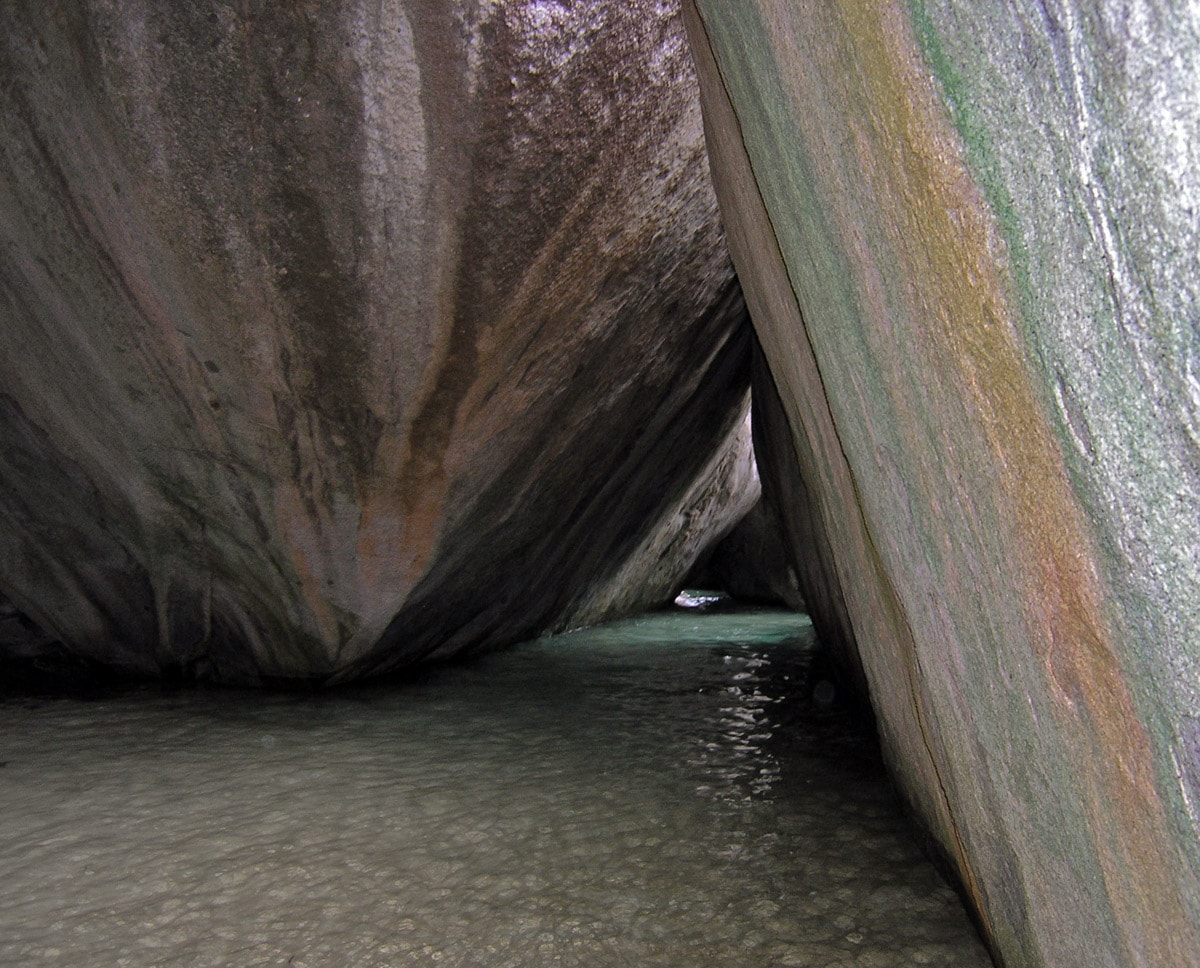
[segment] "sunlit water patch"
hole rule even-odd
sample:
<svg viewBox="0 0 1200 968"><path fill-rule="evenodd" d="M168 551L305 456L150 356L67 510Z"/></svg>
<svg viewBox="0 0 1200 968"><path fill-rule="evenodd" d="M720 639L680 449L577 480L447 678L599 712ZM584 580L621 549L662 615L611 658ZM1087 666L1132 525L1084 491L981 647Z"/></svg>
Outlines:
<svg viewBox="0 0 1200 968"><path fill-rule="evenodd" d="M659 615L540 641L396 688L365 688L313 697L216 692L146 693L96 700L8 700L0 711L0 965L356 966L430 964L477 966L983 966L989 963L957 899L920 854L889 790L871 739L852 723L826 684L813 696L811 631L802 616L759 614Z"/></svg>

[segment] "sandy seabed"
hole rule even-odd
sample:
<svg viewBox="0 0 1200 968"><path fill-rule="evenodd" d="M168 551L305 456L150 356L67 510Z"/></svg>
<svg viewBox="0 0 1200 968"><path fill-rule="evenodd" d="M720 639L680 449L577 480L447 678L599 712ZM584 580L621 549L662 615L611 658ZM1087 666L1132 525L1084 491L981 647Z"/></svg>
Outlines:
<svg viewBox="0 0 1200 968"><path fill-rule="evenodd" d="M0 711L0 966L389 966L393 965L536 966L990 966L958 899L921 854L884 775L873 737L823 685L812 700L814 640L806 618L785 612L708 615L664 613L534 642L462 667L442 669L400 687L363 687L315 696L266 695L231 691L137 692L98 699L9 698Z"/></svg>

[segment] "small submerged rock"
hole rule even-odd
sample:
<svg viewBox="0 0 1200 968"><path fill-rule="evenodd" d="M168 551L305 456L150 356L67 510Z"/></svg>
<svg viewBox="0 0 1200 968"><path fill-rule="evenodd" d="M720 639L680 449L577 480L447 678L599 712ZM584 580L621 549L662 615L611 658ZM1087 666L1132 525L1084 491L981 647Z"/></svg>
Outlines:
<svg viewBox="0 0 1200 968"><path fill-rule="evenodd" d="M719 606L728 606L733 604L733 599L726 593L718 591L711 591L692 589L684 589L674 598L674 603L677 607L685 609L703 611Z"/></svg>

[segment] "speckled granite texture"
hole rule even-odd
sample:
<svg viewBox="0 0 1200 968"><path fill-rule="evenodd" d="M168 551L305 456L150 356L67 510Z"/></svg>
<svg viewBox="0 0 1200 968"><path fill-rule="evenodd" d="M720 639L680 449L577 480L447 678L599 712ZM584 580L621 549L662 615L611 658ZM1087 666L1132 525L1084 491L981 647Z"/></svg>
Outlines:
<svg viewBox="0 0 1200 968"><path fill-rule="evenodd" d="M727 527L757 494L743 425L748 384L744 310L725 248L707 167L694 72L675 4L644 10L605 0L569 5L415 0L177 4L152 0L50 4L29 0L0 7L0 591L8 653L38 658L50 642L126 671L237 681L353 677L436 653L445 655L664 600L700 549L707 531Z"/></svg>
<svg viewBox="0 0 1200 968"><path fill-rule="evenodd" d="M734 256L806 484L817 535L808 572L838 576L823 607L818 588L804 590L824 626L860 658L890 759L907 795L954 863L1005 965L1200 965L1198 669L1200 638L1200 367L1197 260L1200 195L1200 15L1192 4L1156 3L701 0L687 5L704 95L715 175Z"/></svg>

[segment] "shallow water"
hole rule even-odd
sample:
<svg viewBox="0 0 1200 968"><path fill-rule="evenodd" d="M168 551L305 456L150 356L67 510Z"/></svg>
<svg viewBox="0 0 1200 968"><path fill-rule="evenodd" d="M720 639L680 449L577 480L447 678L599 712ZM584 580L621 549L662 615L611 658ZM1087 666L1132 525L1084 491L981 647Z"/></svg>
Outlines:
<svg viewBox="0 0 1200 968"><path fill-rule="evenodd" d="M699 616L657 615L540 641L396 688L364 688L315 697L220 692L144 693L92 701L20 699L0 706L0 965L357 966L427 964L497 966L989 966L958 900L921 855L886 783L873 744L823 685L811 700L812 631L802 616L778 613Z"/></svg>

